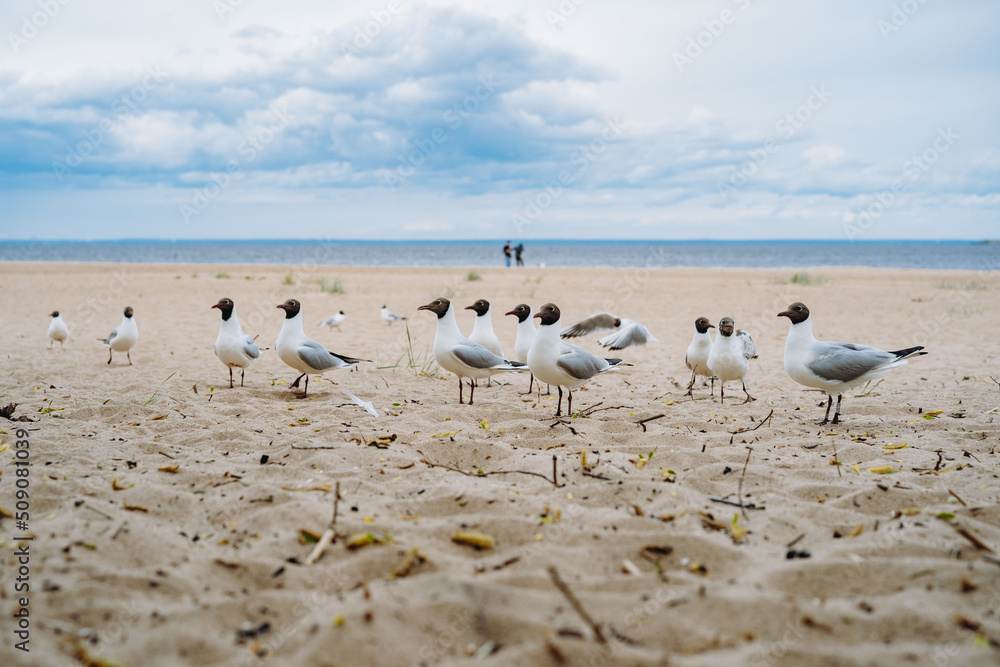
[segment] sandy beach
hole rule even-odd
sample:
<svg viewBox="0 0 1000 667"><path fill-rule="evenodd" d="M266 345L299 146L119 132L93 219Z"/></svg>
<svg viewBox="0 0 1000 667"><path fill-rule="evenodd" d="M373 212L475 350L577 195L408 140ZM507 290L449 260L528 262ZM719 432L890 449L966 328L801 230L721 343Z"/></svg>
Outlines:
<svg viewBox="0 0 1000 667"><path fill-rule="evenodd" d="M30 423L0 421L0 631L0 665L686 665L1000 665L1000 386L1000 343L1000 273L853 268L734 270L655 269L408 269L331 267L0 263L1 404L15 403ZM616 353L633 367L602 376L574 394L574 419L555 423L555 395L527 396L528 375L497 375L501 384L477 389L475 406L459 405L457 381L431 361L434 315L416 309L439 295L463 307L482 297L493 302L494 328L512 358L516 319L501 315L518 304L558 303L567 324L605 309L644 322L659 341ZM820 427L826 397L790 381L781 362L788 321L775 315L795 300L810 306L817 337L897 349L924 344L929 354L844 397L842 424ZM738 385L729 385L724 406L699 387L689 399L684 354L698 315L717 321L727 315L754 337L759 354L746 385L757 401L743 405ZM306 400L288 387L297 374L272 349L284 315L274 307L289 297L302 301L306 333L336 352L369 360L356 371L312 375ZM234 390L213 351L220 317L211 306L223 296L233 298L243 327L265 351ZM30 654L15 649L17 551L30 547ZM16 429L30 429L30 529L16 528ZM133 306L140 335L130 365L97 342L119 324L124 306ZM46 331L52 310L60 310L71 331L65 347L50 349ZM335 515L335 540L314 563L305 562ZM453 538L467 532L489 535L493 547L479 548ZM348 316L340 330L320 329L319 322L340 309ZM389 326L378 318L382 303L409 320ZM347 391L374 405L377 417L351 402ZM470 333L474 314L460 309L459 325ZM599 352L595 336L578 344Z"/></svg>

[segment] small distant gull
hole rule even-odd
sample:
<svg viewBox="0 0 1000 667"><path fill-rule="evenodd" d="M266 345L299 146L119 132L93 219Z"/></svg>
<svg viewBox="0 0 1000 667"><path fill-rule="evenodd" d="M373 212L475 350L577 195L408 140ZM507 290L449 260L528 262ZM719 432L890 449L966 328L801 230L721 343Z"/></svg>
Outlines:
<svg viewBox="0 0 1000 667"><path fill-rule="evenodd" d="M746 396L744 403L757 400L748 393L745 384L745 379L749 370L749 361L757 356L755 346L749 334L743 330L735 330L734 320L729 317L724 317L718 326L718 333L712 346L707 362L709 369L720 381L720 399L724 404L724 383L728 381L740 380Z"/></svg>
<svg viewBox="0 0 1000 667"><path fill-rule="evenodd" d="M127 306L124 310L123 320L120 325L116 328L104 339L97 339L109 348L109 359L107 363L110 365L112 361L113 351L125 351L130 365L132 365L129 350L137 343L138 337L138 332L136 324L133 318L133 309Z"/></svg>
<svg viewBox="0 0 1000 667"><path fill-rule="evenodd" d="M387 322L390 326L394 322L404 320L406 320L406 317L398 315L389 310L385 304L381 309L381 318Z"/></svg>
<svg viewBox="0 0 1000 667"><path fill-rule="evenodd" d="M708 358L712 348L713 342L709 329L716 328L706 317L699 317L695 322L695 332L686 352L685 361L687 368L692 371L691 380L685 395L693 395L693 389L697 376L703 376L707 378L714 377L708 365ZM712 385L712 394L714 397L714 379Z"/></svg>
<svg viewBox="0 0 1000 667"><path fill-rule="evenodd" d="M869 346L847 343L820 341L814 339L809 309L803 303L795 302L777 316L787 317L791 324L784 351L784 366L788 375L799 384L824 391L829 396L825 416L820 425L828 423L834 395L838 397L832 424L839 423L842 396L844 391L882 376L896 367L907 364L907 358L927 354L922 346L895 351L887 351Z"/></svg>
<svg viewBox="0 0 1000 667"><path fill-rule="evenodd" d="M219 334L215 343L215 352L220 361L229 368L230 380L230 388L234 388L233 375L233 368L241 368L241 387L243 387L245 370L260 356L260 350L253 337L248 335L243 332L236 313L234 302L228 298L222 298L211 308L220 310L222 319Z"/></svg>
<svg viewBox="0 0 1000 667"><path fill-rule="evenodd" d="M608 359L597 356L577 346L563 342L560 337L561 312L553 302L542 306L540 311L533 316L541 321L528 355L528 367L538 381L557 386L559 399L557 405L556 418L561 415L562 390L564 386L568 391L567 414L572 415L572 391L582 386L590 379L602 373L613 370L621 364L622 359Z"/></svg>
<svg viewBox="0 0 1000 667"><path fill-rule="evenodd" d="M462 335L458 327L454 307L447 298L441 297L417 309L432 311L437 317L437 325L433 348L435 359L442 368L455 374L459 378L460 404L464 403L463 396L463 377L472 380L487 378L501 372L527 370L525 364L506 360ZM469 405L473 405L475 384L470 383L470 398Z"/></svg>
<svg viewBox="0 0 1000 667"><path fill-rule="evenodd" d="M51 312L51 322L48 328L48 336L50 339L50 350L56 341L60 342L61 348L64 342L68 337L69 334L67 325L61 317L58 311Z"/></svg>
<svg viewBox="0 0 1000 667"><path fill-rule="evenodd" d="M518 319L518 324L514 349L517 360L523 363L527 363L528 353L536 336L536 331L531 306L521 303L512 310L505 313L506 316L515 315ZM532 393L532 387L534 380L534 375L532 372L530 375L528 395Z"/></svg>
<svg viewBox="0 0 1000 667"><path fill-rule="evenodd" d="M288 388L295 389L304 376L305 382L302 398L307 396L309 377L310 372L321 374L331 369L349 368L363 360L340 355L326 350L322 345L306 336L303 331L301 303L294 299L289 299L276 307L285 311L285 319L275 344L279 357L285 364L302 373Z"/></svg>
<svg viewBox="0 0 1000 667"><path fill-rule="evenodd" d="M345 321L346 317L343 310L338 311L340 312L334 314L322 322L321 322L319 326L328 326L331 330L335 327L339 328L341 324Z"/></svg>
<svg viewBox="0 0 1000 667"><path fill-rule="evenodd" d="M569 338L588 335L594 333L603 333L612 332L598 340L599 344L614 351L626 348L633 345L642 346L648 342L657 340L644 325L636 321L618 316L602 311L564 329L559 334L564 338Z"/></svg>

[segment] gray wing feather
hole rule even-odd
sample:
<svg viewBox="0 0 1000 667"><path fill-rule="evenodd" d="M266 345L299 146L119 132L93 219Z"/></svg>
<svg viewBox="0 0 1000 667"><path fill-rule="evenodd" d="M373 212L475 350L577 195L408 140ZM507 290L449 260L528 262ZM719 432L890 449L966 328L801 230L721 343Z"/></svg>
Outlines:
<svg viewBox="0 0 1000 667"><path fill-rule="evenodd" d="M645 326L638 322L626 320L622 320L622 326L620 330L602 338L598 341L601 346L608 347L612 350L618 350L626 348L633 345L638 346L642 346L651 340L656 340L649 332Z"/></svg>
<svg viewBox="0 0 1000 667"><path fill-rule="evenodd" d="M591 378L600 372L607 369L610 365L606 360L574 345L565 344L563 347L557 360L557 366L574 378L583 380Z"/></svg>
<svg viewBox="0 0 1000 667"><path fill-rule="evenodd" d="M258 346L250 335L244 335L245 344L243 350L246 355L252 359L257 359L260 355L260 351Z"/></svg>
<svg viewBox="0 0 1000 667"><path fill-rule="evenodd" d="M736 336L743 338L744 350L744 358L751 361L757 354L755 345L751 337L745 330L740 329L736 331Z"/></svg>
<svg viewBox="0 0 1000 667"><path fill-rule="evenodd" d="M118 328L115 328L108 336L104 341L104 344L109 346L110 344L118 334Z"/></svg>
<svg viewBox="0 0 1000 667"><path fill-rule="evenodd" d="M563 329L559 334L565 338L584 336L593 333L604 333L618 330L615 324L616 320L621 319L609 313L603 312L594 315L579 322Z"/></svg>
<svg viewBox="0 0 1000 667"><path fill-rule="evenodd" d="M806 364L808 369L819 377L831 381L849 382L896 360L895 356L881 349L861 345L830 342L821 342L816 345L816 357Z"/></svg>
<svg viewBox="0 0 1000 667"><path fill-rule="evenodd" d="M506 365L507 361L493 353L481 345L469 341L456 343L451 350L453 356L461 362L472 368L487 369L500 365Z"/></svg>
<svg viewBox="0 0 1000 667"><path fill-rule="evenodd" d="M325 349L319 343L311 340L298 347L297 352L299 358L312 368L318 371L326 370L332 368L346 368L353 365L343 358Z"/></svg>

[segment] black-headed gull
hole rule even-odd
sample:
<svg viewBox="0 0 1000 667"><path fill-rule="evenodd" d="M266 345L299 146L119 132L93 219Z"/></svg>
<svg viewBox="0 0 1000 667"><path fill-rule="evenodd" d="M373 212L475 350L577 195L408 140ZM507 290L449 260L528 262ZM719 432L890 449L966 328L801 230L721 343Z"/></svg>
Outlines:
<svg viewBox="0 0 1000 667"><path fill-rule="evenodd" d="M605 312L600 312L565 328L559 334L564 338L569 338L588 335L594 333L611 333L597 340L599 344L614 351L626 348L633 345L642 346L648 342L657 340L642 323Z"/></svg>
<svg viewBox="0 0 1000 667"><path fill-rule="evenodd" d="M527 356L536 335L536 330L531 307L526 304L520 304L512 310L505 313L506 316L515 315L518 319L518 325L517 329L514 349L517 360L523 363L527 363ZM527 394L531 394L534 378L533 373L530 373L529 388Z"/></svg>
<svg viewBox="0 0 1000 667"><path fill-rule="evenodd" d="M549 303L542 306L540 311L533 316L541 321L528 355L528 367L538 381L557 386L558 392L557 417L561 415L562 387L568 390L568 414L572 415L572 391L582 386L590 379L601 373L615 369L623 361L619 359L608 359L597 356L579 347L562 341L560 337L561 312L555 304Z"/></svg>
<svg viewBox="0 0 1000 667"><path fill-rule="evenodd" d="M708 365L708 358L712 348L713 342L709 329L716 328L706 317L699 317L695 322L695 332L687 349L685 357L685 363L688 369L692 371L691 380L685 395L693 395L693 389L697 376L714 377ZM714 379L712 385L712 394L714 397Z"/></svg>
<svg viewBox="0 0 1000 667"><path fill-rule="evenodd" d="M58 341L62 347L69 334L67 325L62 319L58 311L53 311L51 315L52 319L47 332L50 339L50 350L54 342Z"/></svg>
<svg viewBox="0 0 1000 667"><path fill-rule="evenodd" d="M394 322L404 320L406 320L406 317L396 314L389 310L386 305L383 305L381 309L381 318L387 322L390 326Z"/></svg>
<svg viewBox="0 0 1000 667"><path fill-rule="evenodd" d="M290 386L290 390L295 388L304 376L305 382L302 398L307 396L308 385L310 372L321 374L331 369L349 368L363 360L349 357L328 351L319 343L307 337L303 331L301 303L294 299L289 299L276 307L285 311L285 318L275 345L279 358L286 364L302 373Z"/></svg>
<svg viewBox="0 0 1000 667"><path fill-rule="evenodd" d="M492 324L490 303L484 299L479 299L473 304L464 308L467 310L473 310L477 316L474 323L474 328L468 339L481 345L499 357L504 357L501 345L497 337L494 332Z"/></svg>
<svg viewBox="0 0 1000 667"><path fill-rule="evenodd" d="M895 351L888 351L864 345L816 340L813 334L809 309L803 303L795 302L777 316L787 317L791 324L784 351L784 366L788 375L799 384L824 391L828 396L827 410L821 425L829 422L829 414L833 401L833 395L837 396L836 410L832 423L839 423L842 396L844 391L882 376L890 370L907 363L907 358L927 354L922 346Z"/></svg>
<svg viewBox="0 0 1000 667"><path fill-rule="evenodd" d="M497 373L510 371L527 370L523 363L509 361L501 357L463 336L458 328L454 307L448 299L442 297L417 309L432 311L437 317L437 325L433 348L435 359L440 366L458 376L460 392L460 404L464 403L463 396L463 377L472 380L488 378ZM469 405L472 405L475 385L471 383Z"/></svg>
<svg viewBox="0 0 1000 667"><path fill-rule="evenodd" d="M342 323L346 320L346 316L343 310L341 310L334 314L319 324L319 326L328 326L331 330L335 327L339 328Z"/></svg>
<svg viewBox="0 0 1000 667"><path fill-rule="evenodd" d="M740 380L746 396L744 403L757 400L748 393L745 384L745 379L749 370L749 361L757 356L755 346L749 334L743 330L735 330L734 320L729 317L724 317L718 326L718 333L712 346L707 362L709 369L720 381L720 399L724 404L724 385L726 381Z"/></svg>
<svg viewBox="0 0 1000 667"><path fill-rule="evenodd" d="M214 348L216 354L220 361L229 368L230 380L230 388L234 388L233 375L233 368L241 368L241 387L243 387L245 370L260 356L260 350L253 338L243 332L235 311L235 304L230 298L222 298L210 308L221 310L221 319L220 330Z"/></svg>
<svg viewBox="0 0 1000 667"><path fill-rule="evenodd" d="M110 365L112 361L113 351L125 351L130 365L132 365L129 350L137 343L138 337L138 332L136 324L133 318L133 309L126 306L121 324L110 333L106 339L99 339L105 346L109 348L109 359L107 363Z"/></svg>

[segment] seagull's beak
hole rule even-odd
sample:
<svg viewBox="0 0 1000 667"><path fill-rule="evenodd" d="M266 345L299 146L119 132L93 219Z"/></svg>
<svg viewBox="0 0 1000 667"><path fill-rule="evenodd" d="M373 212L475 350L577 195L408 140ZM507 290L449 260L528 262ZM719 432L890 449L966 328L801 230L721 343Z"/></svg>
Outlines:
<svg viewBox="0 0 1000 667"><path fill-rule="evenodd" d="M513 315L515 315L518 314L514 311L510 311L505 313L506 316Z"/></svg>
<svg viewBox="0 0 1000 667"><path fill-rule="evenodd" d="M715 325L713 325L709 324L708 326L707 324L708 328L716 328Z"/></svg>
<svg viewBox="0 0 1000 667"><path fill-rule="evenodd" d="M426 304L428 305L423 305L418 307L417 310L430 310L431 308L431 304Z"/></svg>
<svg viewBox="0 0 1000 667"><path fill-rule="evenodd" d="M533 320L535 318L540 318L542 317L542 313L537 313L533 316Z"/></svg>
<svg viewBox="0 0 1000 667"><path fill-rule="evenodd" d="M286 308L284 304L280 304L275 307L278 309L286 310L284 309Z"/></svg>
<svg viewBox="0 0 1000 667"><path fill-rule="evenodd" d="M787 317L791 318L791 313L790 313L786 311L783 311L779 313L778 312L777 317Z"/></svg>
<svg viewBox="0 0 1000 667"><path fill-rule="evenodd" d="M469 306L464 308L466 310L474 310L473 306Z"/></svg>
<svg viewBox="0 0 1000 667"><path fill-rule="evenodd" d="M221 305L219 304L215 304L211 306L212 309L219 308L221 309Z"/></svg>

